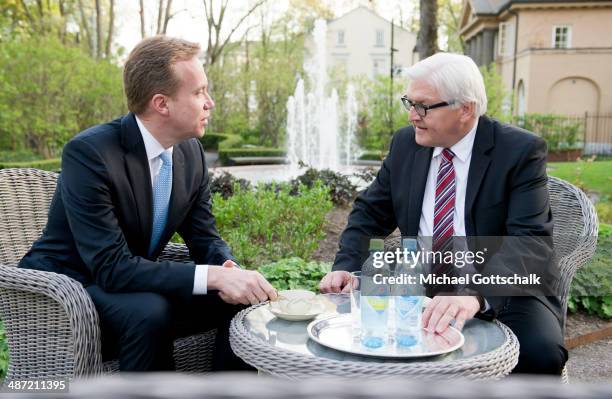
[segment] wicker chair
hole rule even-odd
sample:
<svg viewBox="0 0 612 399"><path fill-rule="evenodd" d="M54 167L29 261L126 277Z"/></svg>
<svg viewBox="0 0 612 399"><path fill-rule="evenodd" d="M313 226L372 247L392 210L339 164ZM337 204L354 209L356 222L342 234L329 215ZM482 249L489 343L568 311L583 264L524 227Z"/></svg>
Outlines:
<svg viewBox="0 0 612 399"><path fill-rule="evenodd" d="M57 174L33 169L0 169L0 273L0 317L4 323L9 345L9 362L7 380L57 377L72 378L116 372L118 368L118 361L102 363L100 331L98 315L91 299L81 284L64 275L43 271L20 269L15 266L40 234L46 223L49 206L56 186ZM210 372L215 331L211 330L205 333L179 339L174 342L174 357L177 369L186 372ZM178 261L189 260L186 246L170 243L160 257Z"/></svg>
<svg viewBox="0 0 612 399"><path fill-rule="evenodd" d="M98 316L90 298L81 285L66 276L53 273L13 268L39 235L47 220L47 212L57 179L57 174L31 169L0 169L0 224L4 227L0 232L0 265L0 295L0 316L6 328L10 351L8 379L62 376L71 378L116 370L116 362L101 364L100 335ZM570 284L575 272L591 258L595 250L597 231L597 219L593 206L583 192L565 181L550 176L548 185L555 222L555 244L563 275L563 309L566 310ZM203 334L175 341L175 359L178 370L193 372L209 370L214 332ZM187 260L188 252L184 245L169 244L161 257L178 260Z"/></svg>

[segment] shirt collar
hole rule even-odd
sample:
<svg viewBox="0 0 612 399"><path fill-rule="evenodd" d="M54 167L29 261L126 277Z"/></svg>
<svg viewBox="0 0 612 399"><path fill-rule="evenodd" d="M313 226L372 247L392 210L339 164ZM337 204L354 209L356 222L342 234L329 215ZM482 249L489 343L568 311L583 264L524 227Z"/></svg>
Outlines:
<svg viewBox="0 0 612 399"><path fill-rule="evenodd" d="M135 117L136 121L142 136L145 147L147 158L150 161L158 157L162 152L167 150L161 145L144 125L140 119L136 115ZM173 146L168 149L170 152L171 156L173 152Z"/></svg>
<svg viewBox="0 0 612 399"><path fill-rule="evenodd" d="M471 130L458 142L450 148L450 149L458 159L462 162L466 162L471 154L478 124L478 119L475 124ZM433 157L436 157L440 155L444 149L443 147L435 147L433 153Z"/></svg>

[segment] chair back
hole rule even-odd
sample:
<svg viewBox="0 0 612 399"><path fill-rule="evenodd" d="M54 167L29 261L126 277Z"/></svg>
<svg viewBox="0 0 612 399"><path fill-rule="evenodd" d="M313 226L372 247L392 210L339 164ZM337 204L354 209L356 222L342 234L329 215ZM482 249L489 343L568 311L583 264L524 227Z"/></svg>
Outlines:
<svg viewBox="0 0 612 399"><path fill-rule="evenodd" d="M47 222L48 211L55 189L58 177L57 173L32 169L1 169L0 174L0 231L0 264L15 266L30 248L32 244L41 234Z"/></svg>
<svg viewBox="0 0 612 399"><path fill-rule="evenodd" d="M598 232L598 222L595 208L587 196L579 189L570 183L558 178L549 176L548 185L550 204L554 222L554 229L553 233L555 253L559 262L561 279L562 303L564 315L567 309L567 303L571 282L577 270L584 266L592 257L595 251Z"/></svg>

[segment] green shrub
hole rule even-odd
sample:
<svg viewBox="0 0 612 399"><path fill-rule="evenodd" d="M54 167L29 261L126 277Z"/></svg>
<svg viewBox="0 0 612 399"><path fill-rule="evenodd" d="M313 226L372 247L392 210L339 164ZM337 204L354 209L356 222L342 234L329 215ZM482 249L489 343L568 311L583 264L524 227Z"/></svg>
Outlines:
<svg viewBox="0 0 612 399"><path fill-rule="evenodd" d="M367 150L369 151L365 151L359 156L359 160L372 160L381 161L385 158L386 154L386 152L385 151L377 150Z"/></svg>
<svg viewBox="0 0 612 399"><path fill-rule="evenodd" d="M610 266L610 259L612 259L612 225L601 224L596 253L592 261L587 265L578 271L572 282L568 304L568 308L570 312L582 311L590 314L594 314L604 318L612 318L612 269Z"/></svg>
<svg viewBox="0 0 612 399"><path fill-rule="evenodd" d="M241 147L243 141L241 136L234 134L226 134L227 138L226 139L219 142L218 147L219 150L226 150L235 149Z"/></svg>
<svg viewBox="0 0 612 399"><path fill-rule="evenodd" d="M228 243L234 255L245 267L253 269L262 264L293 256L308 258L317 247L320 240L324 238L323 228L326 214L332 207L327 188L319 183L310 188L301 185L298 196L291 195L292 187L288 184L281 185L280 190L266 189L261 185L254 191L241 190L237 184L234 189L234 195L225 200L220 193L213 194L213 209L220 234Z"/></svg>
<svg viewBox="0 0 612 399"><path fill-rule="evenodd" d="M319 288L319 282L331 269L332 263L323 262L319 263L314 261L308 262L298 257L291 257L293 258L282 259L276 262L261 266L258 270L277 290L298 289L304 289L317 292Z"/></svg>
<svg viewBox="0 0 612 399"><path fill-rule="evenodd" d="M53 158L51 159L30 161L20 162L0 162L0 169L17 168L32 168L50 171L58 172L61 168L61 158Z"/></svg>
<svg viewBox="0 0 612 399"><path fill-rule="evenodd" d="M241 178L237 178L228 172L225 171L220 174L213 174L211 178L210 187L211 193L219 193L224 200L234 195L234 190L237 185L243 191L248 191L251 187L250 182L246 180Z"/></svg>
<svg viewBox="0 0 612 399"><path fill-rule="evenodd" d="M0 381L3 380L6 375L8 369L9 353L8 343L7 341L6 332L3 325L3 323L0 319Z"/></svg>
<svg viewBox="0 0 612 399"><path fill-rule="evenodd" d="M212 133L207 132L199 139L202 145L206 151L217 150L221 141L228 139L229 135L218 133Z"/></svg>
<svg viewBox="0 0 612 399"><path fill-rule="evenodd" d="M125 113L126 109L122 86L122 77L121 68L112 61L92 59L83 49L63 44L59 39L53 36L28 38L24 37L3 41L0 52L0 148L15 150L30 148L38 155L44 158L56 157L64 144L78 132L101 122L111 120Z"/></svg>
<svg viewBox="0 0 612 399"><path fill-rule="evenodd" d="M573 149L580 148L577 141L582 137L584 122L581 120L572 119L562 115L546 114L528 114L521 116L517 116L513 119L515 124L541 137L546 141L549 152L567 149Z"/></svg>
<svg viewBox="0 0 612 399"><path fill-rule="evenodd" d="M342 174L328 169L320 170L312 168L308 168L305 173L299 176L291 182L294 186L304 185L308 187L312 187L320 182L330 190L331 199L335 205L344 206L348 205L354 198L356 194L356 186L352 183L348 177Z"/></svg>
<svg viewBox="0 0 612 399"><path fill-rule="evenodd" d="M219 150L219 158L222 164L225 165L231 164L231 158L242 157L286 157L286 151L282 149L276 148L266 148L262 147L248 148L229 148L221 147ZM227 140L222 143L225 144Z"/></svg>
<svg viewBox="0 0 612 399"><path fill-rule="evenodd" d="M596 204L597 215L600 223L608 223L608 229L611 223L612 225L612 202L608 201L601 201ZM600 229L603 227L600 225Z"/></svg>

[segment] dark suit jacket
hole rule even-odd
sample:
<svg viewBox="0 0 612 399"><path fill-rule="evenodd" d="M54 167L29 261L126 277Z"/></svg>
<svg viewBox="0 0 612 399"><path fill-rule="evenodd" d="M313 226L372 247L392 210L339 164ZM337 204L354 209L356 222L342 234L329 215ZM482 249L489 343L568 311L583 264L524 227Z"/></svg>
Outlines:
<svg viewBox="0 0 612 399"><path fill-rule="evenodd" d="M195 264L155 260L175 231L179 232L189 248L192 259L199 264L221 264L232 257L228 247L218 234L211 208L208 173L202 146L197 139L188 140L173 146L173 181L167 225L158 245L151 257L147 255L152 229L152 193L149 165L142 137L133 114L129 114L109 123L93 127L77 135L64 146L62 157L62 169L49 210L48 222L41 236L20 262L20 267L51 271L68 275L85 285L96 284L108 292L154 292L166 295L189 298L193 291Z"/></svg>
<svg viewBox="0 0 612 399"><path fill-rule="evenodd" d="M481 116L478 123L469 170L465 202L465 223L467 236L552 236L553 222L549 204L546 170L546 144L542 139L524 130ZM340 239L340 249L336 256L333 270L358 270L367 257L367 239L376 236L387 236L398 226L402 236L417 237L424 194L433 148L420 146L415 141L414 127L410 126L400 130L394 135L389 152L372 184L356 198L347 226ZM558 297L540 297L542 301L560 318L560 308ZM503 297L486 297L496 314L506 302Z"/></svg>

